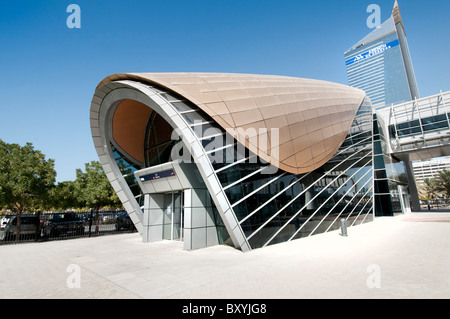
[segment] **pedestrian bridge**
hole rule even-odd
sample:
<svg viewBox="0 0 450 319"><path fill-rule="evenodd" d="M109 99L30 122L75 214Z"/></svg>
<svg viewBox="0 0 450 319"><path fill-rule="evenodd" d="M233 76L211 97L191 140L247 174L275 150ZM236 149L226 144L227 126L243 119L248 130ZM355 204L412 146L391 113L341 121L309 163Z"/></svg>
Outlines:
<svg viewBox="0 0 450 319"><path fill-rule="evenodd" d="M410 161L423 160L450 155L450 91L447 92L401 104L376 110L377 118L386 139L386 150L392 155L403 161Z"/></svg>

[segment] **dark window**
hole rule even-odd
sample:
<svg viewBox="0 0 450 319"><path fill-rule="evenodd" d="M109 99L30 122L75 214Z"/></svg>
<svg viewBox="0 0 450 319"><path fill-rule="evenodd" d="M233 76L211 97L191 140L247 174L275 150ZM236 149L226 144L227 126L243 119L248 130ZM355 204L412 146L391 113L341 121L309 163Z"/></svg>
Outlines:
<svg viewBox="0 0 450 319"><path fill-rule="evenodd" d="M172 140L172 136L173 128L160 115L155 112L152 112L147 126L145 144L145 163L146 167L156 166L171 161L170 159L172 148L180 139Z"/></svg>

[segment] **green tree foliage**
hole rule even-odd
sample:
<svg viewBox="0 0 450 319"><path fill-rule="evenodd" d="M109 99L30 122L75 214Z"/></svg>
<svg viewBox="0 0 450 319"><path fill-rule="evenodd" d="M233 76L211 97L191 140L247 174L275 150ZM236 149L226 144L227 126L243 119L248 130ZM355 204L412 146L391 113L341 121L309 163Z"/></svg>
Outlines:
<svg viewBox="0 0 450 319"><path fill-rule="evenodd" d="M448 197L450 197L450 170L444 170L438 172L438 176L434 180L435 186L436 184L436 189L438 192L442 192L444 194Z"/></svg>
<svg viewBox="0 0 450 319"><path fill-rule="evenodd" d="M110 184L99 161L93 161L85 164L85 171L78 169L76 171L76 181L67 181L58 183L51 191L52 207L57 210L78 209L84 210L89 209L98 210L103 207L114 208L120 208L121 204L119 199Z"/></svg>
<svg viewBox="0 0 450 319"><path fill-rule="evenodd" d="M17 213L20 227L20 216L25 212L30 212L38 210L48 210L52 208L56 210L64 210L73 208L84 209L90 208L98 211L101 207L117 208L121 207L120 201L110 184L99 161L94 161L85 164L85 172L77 168L75 181L62 182L55 185L56 175L53 159L46 160L45 155L40 150L35 150L32 144L28 143L23 147L17 144L8 144L0 139L0 209L5 208Z"/></svg>
<svg viewBox="0 0 450 319"><path fill-rule="evenodd" d="M76 193L76 181L65 181L59 183L50 191L51 203L52 208L56 210L62 210L83 208L81 202L78 197Z"/></svg>
<svg viewBox="0 0 450 319"><path fill-rule="evenodd" d="M430 200L438 198L444 195L448 198L450 198L450 170L444 170L438 172L438 176L432 179L428 178L424 180L424 184L420 187L421 199L426 200Z"/></svg>
<svg viewBox="0 0 450 319"><path fill-rule="evenodd" d="M424 184L423 184L420 189L421 197L425 200L431 200L435 198L435 194L437 189L436 187L436 183L434 179L427 178L424 180Z"/></svg>
<svg viewBox="0 0 450 319"><path fill-rule="evenodd" d="M81 206L92 209L96 211L95 218L95 223L96 227L95 232L98 233L99 229L99 209L106 206L111 207L120 207L121 205L118 197L111 186L103 170L101 163L97 161L93 161L85 164L85 173L80 169L76 169L75 193Z"/></svg>
<svg viewBox="0 0 450 319"><path fill-rule="evenodd" d="M76 169L75 193L82 206L93 209L98 210L103 207L120 207L120 201L110 184L104 172L101 164L97 161L93 161L85 164L85 169L84 173L81 169Z"/></svg>
<svg viewBox="0 0 450 319"><path fill-rule="evenodd" d="M17 227L20 234L20 218L23 212L38 209L47 206L49 190L55 185L56 173L53 159L46 160L45 155L38 150L35 150L32 144L28 143L23 147L17 144L8 144L0 139L0 207L9 209L18 215Z"/></svg>

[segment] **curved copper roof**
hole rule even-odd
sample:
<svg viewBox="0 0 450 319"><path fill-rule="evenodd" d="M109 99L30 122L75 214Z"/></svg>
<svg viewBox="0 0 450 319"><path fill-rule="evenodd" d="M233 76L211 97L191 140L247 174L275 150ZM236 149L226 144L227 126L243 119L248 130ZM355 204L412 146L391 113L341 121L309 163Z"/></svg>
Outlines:
<svg viewBox="0 0 450 319"><path fill-rule="evenodd" d="M349 131L355 116L366 95L363 91L343 85L324 81L280 76L210 73L125 73L108 76L100 83L99 87L109 82L121 80L134 80L166 88L179 94L196 105L211 117L224 129L251 128L279 128L279 145L270 145L267 152L260 151L257 145L252 145L247 136L237 135L237 140L259 155L262 159L273 164L276 163L279 168L294 174L303 174L319 168L333 157L344 141Z"/></svg>

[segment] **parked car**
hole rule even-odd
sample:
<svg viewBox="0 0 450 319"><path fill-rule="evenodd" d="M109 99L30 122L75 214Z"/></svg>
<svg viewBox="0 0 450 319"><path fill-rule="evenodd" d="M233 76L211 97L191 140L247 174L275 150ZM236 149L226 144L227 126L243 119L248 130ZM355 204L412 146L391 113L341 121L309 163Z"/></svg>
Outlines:
<svg viewBox="0 0 450 319"><path fill-rule="evenodd" d="M44 235L47 237L56 237L64 235L84 235L84 228L83 219L79 218L77 214L73 212L66 212L64 213L55 213L50 219L46 221L44 228Z"/></svg>
<svg viewBox="0 0 450 319"><path fill-rule="evenodd" d="M99 222L103 224L112 224L114 223L116 219L114 215L116 214L112 213L100 213L99 216Z"/></svg>
<svg viewBox="0 0 450 319"><path fill-rule="evenodd" d="M134 224L126 211L122 211L124 212L119 213L116 218L116 226L115 226L117 231L122 230L120 229L134 230L135 228Z"/></svg>
<svg viewBox="0 0 450 319"><path fill-rule="evenodd" d="M92 214L92 221L91 218L91 214L89 213L85 213L87 214L83 214L82 219L84 223L86 226L90 224L90 222L94 223L95 219L95 214Z"/></svg>
<svg viewBox="0 0 450 319"><path fill-rule="evenodd" d="M0 220L0 228L4 228L8 223L13 215L11 214L7 214L1 219Z"/></svg>
<svg viewBox="0 0 450 319"><path fill-rule="evenodd" d="M43 222L35 215L22 215L20 219L20 238L33 238L37 232L39 236L41 235L38 227L43 227ZM16 239L18 232L17 222L18 222L17 216L11 216L10 220L7 223L0 231L0 239L6 241Z"/></svg>

